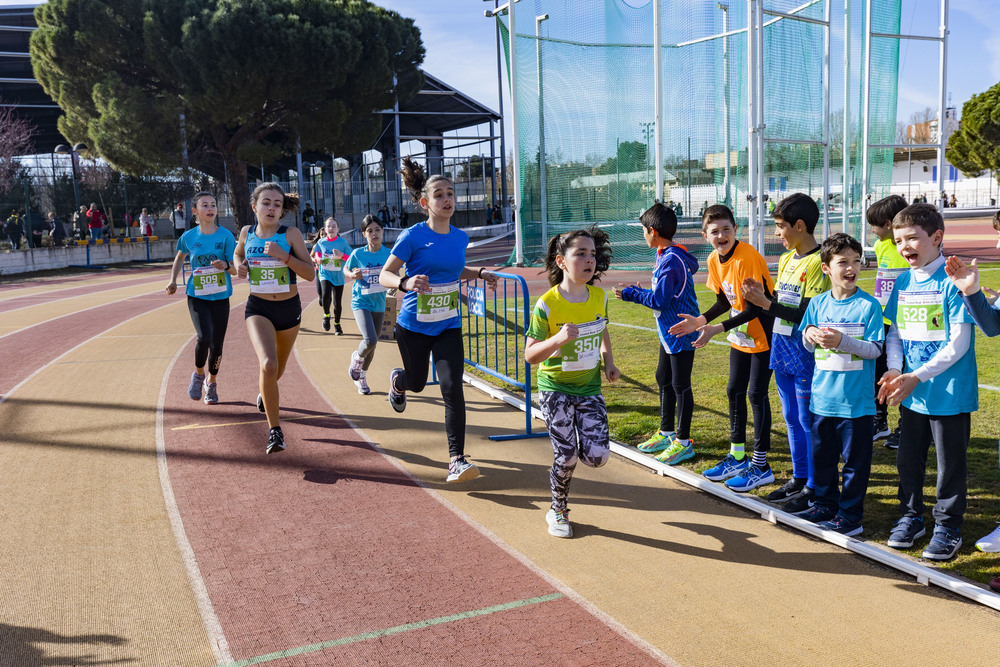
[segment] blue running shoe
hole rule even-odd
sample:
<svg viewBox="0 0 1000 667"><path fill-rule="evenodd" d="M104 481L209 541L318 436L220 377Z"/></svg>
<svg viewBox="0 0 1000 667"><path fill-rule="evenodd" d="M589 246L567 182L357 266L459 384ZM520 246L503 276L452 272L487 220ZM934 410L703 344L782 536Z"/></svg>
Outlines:
<svg viewBox="0 0 1000 667"><path fill-rule="evenodd" d="M860 523L851 521L842 514L838 514L831 519L819 523L818 527L825 530L829 530L850 537L860 535L863 531L863 527Z"/></svg>
<svg viewBox="0 0 1000 667"><path fill-rule="evenodd" d="M911 548L917 538L922 537L925 533L924 523L922 517L902 517L896 523L891 530L890 535L887 541L887 545L894 548Z"/></svg>
<svg viewBox="0 0 1000 667"><path fill-rule="evenodd" d="M723 481L740 474L746 471L750 464L749 456L738 461L730 452L725 459L715 466L704 471L702 475L711 481Z"/></svg>
<svg viewBox="0 0 1000 667"><path fill-rule="evenodd" d="M188 394L191 399L197 401L202 399L203 388L205 381L205 375L198 374L197 372L193 372L191 378L188 389Z"/></svg>
<svg viewBox="0 0 1000 667"><path fill-rule="evenodd" d="M929 543L921 555L928 560L942 561L949 560L955 556L962 543L962 539L959 530L936 525Z"/></svg>
<svg viewBox="0 0 1000 667"><path fill-rule="evenodd" d="M836 509L828 507L820 503L815 503L803 511L794 514L797 516L813 523L819 524L830 521L836 517Z"/></svg>
<svg viewBox="0 0 1000 667"><path fill-rule="evenodd" d="M732 490L739 492L747 492L757 487L769 484L774 483L775 478L769 464L765 464L763 468L753 465L749 465L745 471L741 474L731 478L725 482L726 486Z"/></svg>

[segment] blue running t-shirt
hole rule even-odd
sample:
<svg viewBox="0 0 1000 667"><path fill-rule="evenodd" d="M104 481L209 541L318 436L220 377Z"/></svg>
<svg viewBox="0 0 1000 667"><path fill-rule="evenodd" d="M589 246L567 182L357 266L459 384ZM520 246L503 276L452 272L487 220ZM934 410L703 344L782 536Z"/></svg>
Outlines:
<svg viewBox="0 0 1000 667"><path fill-rule="evenodd" d="M431 288L429 293L421 294L411 291L405 294L398 320L399 325L410 331L433 336L451 328L461 328L461 320L457 312L458 300L458 285L461 273L465 266L465 254L469 241L468 234L452 225L447 234L439 234L430 229L425 221L402 232L392 249L391 254L404 262L406 275L427 275Z"/></svg>

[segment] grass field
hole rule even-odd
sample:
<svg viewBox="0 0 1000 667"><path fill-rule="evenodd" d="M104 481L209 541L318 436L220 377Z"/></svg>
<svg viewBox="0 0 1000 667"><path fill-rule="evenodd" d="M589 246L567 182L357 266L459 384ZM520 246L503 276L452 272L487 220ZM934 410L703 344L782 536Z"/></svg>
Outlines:
<svg viewBox="0 0 1000 667"><path fill-rule="evenodd" d="M964 543L957 558L940 566L982 583L1000 573L1000 555L979 553L973 546L976 540L993 530L1000 519L1000 471L998 467L998 409L1000 405L1000 339L989 339L976 329L976 348L980 383L998 389L980 388L980 409L972 415L972 436L969 449L969 502L962 534ZM659 346L652 311L640 306L609 299L610 332L615 359L623 374L617 383L603 383L612 438L632 446L644 440L659 427L658 391L654 379ZM696 352L693 379L695 407L691 430L698 456L680 465L699 473L721 460L729 450L728 402L725 391L728 378L729 345L710 344ZM874 448L871 478L866 500L863 538L883 543L898 515L896 453L884 447L881 440ZM770 395L772 410L772 447L769 458L777 483L751 492L763 498L791 476L791 463L779 398L772 381ZM930 511L935 501L936 468L933 450L929 456L925 497L928 538L933 521ZM994 287L1000 286L1000 264L982 265L982 284ZM703 310L716 298L700 285L696 290ZM874 283L874 271L866 271L858 284L870 293ZM918 559L927 539L922 538L908 554ZM894 427L898 417L898 408L890 408L890 425ZM509 352L513 356L515 335L508 337ZM752 443L752 413L747 436ZM723 335L713 340L724 343Z"/></svg>

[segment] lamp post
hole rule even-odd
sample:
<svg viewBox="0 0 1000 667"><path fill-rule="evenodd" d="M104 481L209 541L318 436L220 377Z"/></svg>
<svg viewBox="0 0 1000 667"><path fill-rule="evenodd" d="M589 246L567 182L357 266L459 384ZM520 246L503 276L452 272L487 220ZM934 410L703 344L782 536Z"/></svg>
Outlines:
<svg viewBox="0 0 1000 667"><path fill-rule="evenodd" d="M536 31L536 58L539 126L539 176L542 237L542 244L546 243L548 238L547 223L547 189L544 120L544 98L542 62L542 54L540 28L541 22L549 18L549 14L537 15L535 19Z"/></svg>
<svg viewBox="0 0 1000 667"><path fill-rule="evenodd" d="M323 169L325 165L325 161L319 160L314 163L314 167L316 168L315 179L313 182L313 190L316 213L317 217L320 210L325 210L325 195L323 191L322 178ZM317 218L315 224L317 228L323 223ZM321 200L323 203L323 209L319 208Z"/></svg>

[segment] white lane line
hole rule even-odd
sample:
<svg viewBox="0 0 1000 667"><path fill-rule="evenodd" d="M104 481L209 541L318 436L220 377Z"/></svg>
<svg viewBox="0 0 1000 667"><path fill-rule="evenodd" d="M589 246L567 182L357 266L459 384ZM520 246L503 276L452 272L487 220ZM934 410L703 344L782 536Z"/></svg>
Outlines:
<svg viewBox="0 0 1000 667"><path fill-rule="evenodd" d="M4 315L28 308L48 305L92 295L101 294L121 289L128 289L134 287L138 287L147 284L155 284L161 282L160 279L155 281L145 281L130 285L110 287L107 289L100 289L86 295L77 295L44 301L2 311ZM20 298L36 298L32 296L17 297ZM72 289L81 289L78 287Z"/></svg>
<svg viewBox="0 0 1000 667"><path fill-rule="evenodd" d="M217 664L233 662L233 658L219 620L215 612L192 547L186 535L170 480L165 449L164 426L164 407L170 374L181 354L187 350L189 344L196 336L190 335L178 349L163 375L157 404L156 419L156 441L157 463L162 492L167 512L178 548Z"/></svg>
<svg viewBox="0 0 1000 667"><path fill-rule="evenodd" d="M0 335L0 341L4 338L33 328L47 323L59 320L59 319L98 308L153 294L159 294L163 290L157 290L152 292L147 292L100 304L95 305L90 307L72 311L26 326L5 334Z"/></svg>

